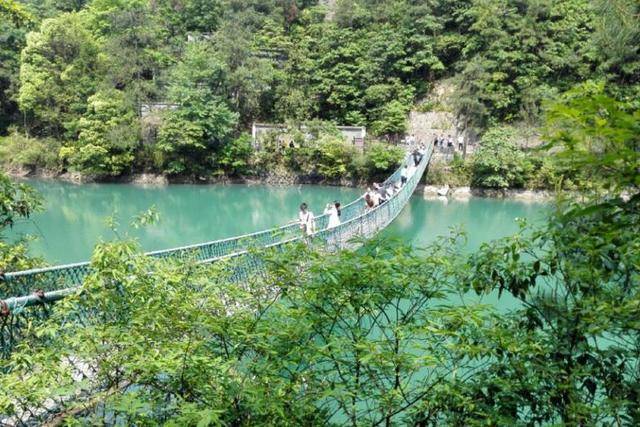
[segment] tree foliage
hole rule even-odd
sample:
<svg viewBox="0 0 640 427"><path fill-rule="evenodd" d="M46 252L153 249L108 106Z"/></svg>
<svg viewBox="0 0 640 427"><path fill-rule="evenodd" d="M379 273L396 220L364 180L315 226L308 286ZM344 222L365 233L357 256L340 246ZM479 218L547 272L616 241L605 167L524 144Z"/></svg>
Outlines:
<svg viewBox="0 0 640 427"><path fill-rule="evenodd" d="M20 74L20 91L18 99L21 109L35 117L35 127L46 135L57 137L67 136L72 137L77 135L77 122L87 109L87 98L95 91L97 78L101 73L99 49L94 37L85 25L86 15L79 13L66 13L43 21L39 32L30 33L22 55Z"/></svg>
<svg viewBox="0 0 640 427"><path fill-rule="evenodd" d="M34 213L42 209L42 200L39 194L33 188L23 184L17 184L13 182L3 173L0 176L0 232L13 226L17 221L29 219ZM41 264L41 260L36 259L29 257L27 242L23 239L16 242L6 242L0 235L0 272L21 270L31 268Z"/></svg>
<svg viewBox="0 0 640 427"><path fill-rule="evenodd" d="M206 166L212 164L210 148L225 142L231 133L237 120L237 114L231 111L223 99L216 92L224 73L223 66L211 52L206 45L192 44L187 51L183 60L174 67L171 74L168 93L169 99L177 105L176 109L167 113L159 132L158 141L158 148L166 157L165 171L174 174L181 174L206 171Z"/></svg>
<svg viewBox="0 0 640 427"><path fill-rule="evenodd" d="M522 187L526 182L530 164L523 153L516 144L513 130L507 127L490 129L484 134L478 151L473 157L472 170L472 182L479 187L498 188Z"/></svg>
<svg viewBox="0 0 640 427"><path fill-rule="evenodd" d="M78 139L75 144L62 148L61 156L69 161L70 165L76 169L99 175L107 175L118 176L129 169L134 159L133 153L139 139L133 107L126 101L122 92L112 90L95 93L88 100L88 111L78 122L77 126L78 134Z"/></svg>
<svg viewBox="0 0 640 427"><path fill-rule="evenodd" d="M117 90L136 111L151 111L152 117L136 117L134 127L144 128L143 144L132 151L131 169L178 175L207 175L221 173L220 153L254 122L307 122L319 119L345 125L366 125L371 136L394 141L407 131L407 113L443 79L451 79L457 89L445 107L455 112L463 125L479 132L506 122L521 122L533 127L540 123L542 105L578 82L588 79L606 81L608 95L617 101L638 99L638 4L632 0L463 0L407 1L342 0L325 5L305 0L161 1L119 0L16 2L4 0L0 44L0 89L4 94L0 102L0 127L5 132L10 125L36 137L57 139L72 147L79 141L79 120L90 113L89 99L95 94ZM200 101L181 99L177 86L199 92ZM169 111L161 118L153 105L178 104L181 108ZM73 166L88 173L103 167L85 162ZM189 67L211 66L210 72L190 72ZM128 172L127 167L116 167L114 171ZM27 42L26 32L35 30ZM108 140L97 145L110 146Z"/></svg>

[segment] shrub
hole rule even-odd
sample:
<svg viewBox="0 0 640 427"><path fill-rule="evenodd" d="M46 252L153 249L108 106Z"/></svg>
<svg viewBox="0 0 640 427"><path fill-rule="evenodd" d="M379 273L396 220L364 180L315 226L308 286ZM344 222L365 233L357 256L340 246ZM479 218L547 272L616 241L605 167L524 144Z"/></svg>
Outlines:
<svg viewBox="0 0 640 427"><path fill-rule="evenodd" d="M473 159L472 166L472 183L477 186L491 188L522 188L528 180L532 169L532 165L523 152L515 145L515 130L510 127L497 127L489 130L483 136L478 150Z"/></svg>
<svg viewBox="0 0 640 427"><path fill-rule="evenodd" d="M247 174L249 171L249 163L252 152L251 140L251 136L247 134L243 134L238 137L225 144L220 151L218 162L226 174L237 175Z"/></svg>
<svg viewBox="0 0 640 427"><path fill-rule="evenodd" d="M378 113L378 118L372 122L371 127L373 133L377 135L401 135L407 130L407 115L410 110L410 105L399 101L393 100L382 107Z"/></svg>
<svg viewBox="0 0 640 427"><path fill-rule="evenodd" d="M106 175L117 176L127 171L133 163L134 159L133 151L139 140L139 125L136 119L134 108L126 99L122 92L115 90L97 92L96 94L88 98L88 112L79 120L78 127L79 133L77 142L64 147L61 151L61 155L69 160L72 167L80 171L100 175Z"/></svg>
<svg viewBox="0 0 640 427"><path fill-rule="evenodd" d="M63 169L62 161L59 155L60 148L62 144L58 140L50 138L29 138L17 133L14 133L2 139L0 145L0 159L5 165L25 167L31 169L41 168L57 172Z"/></svg>
<svg viewBox="0 0 640 427"><path fill-rule="evenodd" d="M466 161L456 154L452 162L448 164L440 162L432 162L426 175L426 183L432 185L449 185L455 187L467 186L471 185L471 165L469 161Z"/></svg>
<svg viewBox="0 0 640 427"><path fill-rule="evenodd" d="M355 174L351 167L352 161L355 155L355 149L341 139L329 136L325 136L321 138L316 147L317 163L317 171L323 176L330 179L336 179Z"/></svg>
<svg viewBox="0 0 640 427"><path fill-rule="evenodd" d="M266 171L273 172L284 168L287 161L283 144L280 140L280 134L277 132L269 132L261 138L259 149L253 153L251 161L253 168L256 172L262 172ZM293 163L291 169L296 170Z"/></svg>
<svg viewBox="0 0 640 427"><path fill-rule="evenodd" d="M364 170L361 170L361 176L365 178L376 180L385 177L400 164L404 156L404 151L398 147L383 143L374 142L368 145L364 154Z"/></svg>

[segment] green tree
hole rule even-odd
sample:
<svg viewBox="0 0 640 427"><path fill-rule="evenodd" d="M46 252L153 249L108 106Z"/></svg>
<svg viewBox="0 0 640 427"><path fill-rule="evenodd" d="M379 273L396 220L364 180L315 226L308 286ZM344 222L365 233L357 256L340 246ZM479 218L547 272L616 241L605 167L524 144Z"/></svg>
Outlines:
<svg viewBox="0 0 640 427"><path fill-rule="evenodd" d="M512 128L506 127L488 129L481 139L479 148L472 159L472 181L475 186L494 188L522 187L527 180L531 171L531 165L523 151L518 148L515 140L516 134Z"/></svg>
<svg viewBox="0 0 640 427"><path fill-rule="evenodd" d="M89 98L87 111L78 122L78 141L61 149L61 157L68 159L70 165L77 170L91 174L117 176L129 170L134 160L134 151L139 141L139 131L134 106L129 103L122 92L115 90L97 92Z"/></svg>
<svg viewBox="0 0 640 427"><path fill-rule="evenodd" d="M158 136L158 147L165 155L165 172L172 174L186 174L190 173L207 174L214 167L213 148L226 142L237 122L238 115L229 108L224 99L218 93L218 89L225 77L225 66L217 59L205 43L193 43L188 46L184 59L173 68L168 92L169 100L177 104L178 108L165 114Z"/></svg>
<svg viewBox="0 0 640 427"><path fill-rule="evenodd" d="M42 209L42 200L40 195L30 186L23 184L17 184L11 181L4 173L0 173L0 233L11 227L18 221L29 219L33 213L37 212ZM28 244L24 239L9 243L0 234L0 272L25 270L42 264L41 260L30 257L28 253ZM2 294L6 294L6 284L2 281L0 287Z"/></svg>
<svg viewBox="0 0 640 427"><path fill-rule="evenodd" d="M149 2L122 0L101 0L92 2L89 10L91 23L101 42L101 52L104 58L104 85L123 91L136 105L162 97L166 88L162 88L163 77L162 73L172 61L175 53L170 51L176 48L175 43L165 33Z"/></svg>
<svg viewBox="0 0 640 427"><path fill-rule="evenodd" d="M48 19L43 22L38 32L30 33L21 57L19 102L20 108L35 119L30 123L39 133L56 137L75 137L77 133L77 122L87 107L87 98L94 93L97 81L102 72L98 45L86 24L86 15L82 13L65 13L54 18Z"/></svg>
<svg viewBox="0 0 640 427"><path fill-rule="evenodd" d="M640 6L637 2L630 0L614 0L608 1L596 0L597 16L595 23L594 43L601 59L600 68L614 82L624 85L637 85L639 81L640 69L639 53L640 45Z"/></svg>
<svg viewBox="0 0 640 427"><path fill-rule="evenodd" d="M467 355L474 352L471 336L476 327L486 322L482 310L474 305L440 305L435 302L449 297L455 286L447 280L441 280L455 270L456 258L452 256L458 242L453 238L439 240L427 249L426 258L397 242L377 241L367 243L358 251L345 250L330 256L322 252L304 253L274 260L272 268L285 286L287 303L277 305L262 327L268 327L263 332L272 335L269 360L284 367L286 377L305 385L303 396L313 399L314 404L329 415L321 423L336 423L340 425L401 425L423 400L430 401L436 388L445 387L456 371L463 372L462 377L473 376L478 368L468 363Z"/></svg>
<svg viewBox="0 0 640 427"><path fill-rule="evenodd" d="M28 13L22 5L11 0L2 0L0 4L0 134L4 132L11 122L16 121L19 115L15 99L18 88L18 80L20 65L20 53L26 41L26 32L31 27L34 18Z"/></svg>
<svg viewBox="0 0 640 427"><path fill-rule="evenodd" d="M637 368L637 317L640 294L636 285L640 276L638 238L640 219L637 170L640 165L638 142L639 111L631 105L617 101L605 95L604 86L585 84L575 88L550 107L548 141L562 159L566 167L589 174L599 171L608 191L584 193L581 202L561 200L545 225L535 228L524 228L516 235L484 246L470 258L461 283L480 294L508 294L519 302L516 308L501 318L486 339L488 353L484 357L493 360L490 366L471 382L452 391L450 410L465 424L478 422L586 425L613 423L620 425L635 425L640 419L637 402L639 380Z"/></svg>
<svg viewBox="0 0 640 427"><path fill-rule="evenodd" d="M405 155L405 151L401 148L383 143L371 143L366 146L366 150L364 154L363 170L361 171L361 175L371 180L379 181L385 178L394 170L399 166Z"/></svg>
<svg viewBox="0 0 640 427"><path fill-rule="evenodd" d="M337 137L325 136L320 138L315 148L317 159L316 163L317 171L324 177L331 179L337 179L349 175L351 161L354 156L354 149L352 145L345 142L342 137Z"/></svg>
<svg viewBox="0 0 640 427"><path fill-rule="evenodd" d="M586 82L565 93L559 102L552 104L548 110L547 137L558 151L557 155L561 164L568 168L579 170L583 178L583 189L587 190L600 183L607 189L616 193L626 190L634 193L640 185L640 177L638 173L638 166L640 162L640 109L633 103L622 103L608 95L605 87L602 83Z"/></svg>
<svg viewBox="0 0 640 427"><path fill-rule="evenodd" d="M225 172L231 175L242 175L250 172L250 162L253 151L251 135L243 134L227 143L223 146L219 156L218 162Z"/></svg>
<svg viewBox="0 0 640 427"><path fill-rule="evenodd" d="M188 33L195 33L196 37L200 33L211 33L217 29L222 13L223 1L217 0L213 1L207 0L162 0L157 2L155 6L158 10L164 27L171 35L179 35L184 37Z"/></svg>
<svg viewBox="0 0 640 427"><path fill-rule="evenodd" d="M526 118L529 113L537 117L541 101L550 97L557 88L565 88L588 75L595 55L590 41L594 14L592 2L588 0L578 0L554 2L490 0L473 2L464 14L469 19L467 41L462 53L462 71L460 75L460 97L467 101L459 104L460 113L472 115L470 122L483 126L491 119L495 122L501 120L509 121Z"/></svg>
<svg viewBox="0 0 640 427"><path fill-rule="evenodd" d="M269 119L273 112L274 93L278 78L276 69L278 58L282 53L278 50L270 50L260 45L256 46L255 37L243 24L243 19L225 21L213 39L217 55L226 66L226 73L221 94L225 95L231 108L238 113L240 126L248 127L255 121L262 119Z"/></svg>

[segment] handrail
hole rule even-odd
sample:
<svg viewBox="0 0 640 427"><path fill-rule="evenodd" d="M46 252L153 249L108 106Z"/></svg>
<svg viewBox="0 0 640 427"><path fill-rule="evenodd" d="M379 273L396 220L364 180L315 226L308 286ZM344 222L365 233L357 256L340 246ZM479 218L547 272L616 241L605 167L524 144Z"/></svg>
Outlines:
<svg viewBox="0 0 640 427"><path fill-rule="evenodd" d="M147 256L162 258L195 258L200 260L218 258L256 246L266 246L280 241L287 236L293 236L298 233L299 226L297 222L284 225L279 227L228 238L183 246L169 249L146 252ZM24 295L32 292L36 289L41 291L50 292L61 287L78 286L91 271L90 262L80 262L76 263L66 264L5 273L0 279L0 283L4 283L4 290L0 286L0 299L13 297L16 293ZM360 214L363 195L341 208L342 218L348 220ZM324 214L316 217L316 223L323 229L328 223L328 216ZM385 180L385 184L398 179L400 167L394 173ZM8 294L14 291L14 295Z"/></svg>

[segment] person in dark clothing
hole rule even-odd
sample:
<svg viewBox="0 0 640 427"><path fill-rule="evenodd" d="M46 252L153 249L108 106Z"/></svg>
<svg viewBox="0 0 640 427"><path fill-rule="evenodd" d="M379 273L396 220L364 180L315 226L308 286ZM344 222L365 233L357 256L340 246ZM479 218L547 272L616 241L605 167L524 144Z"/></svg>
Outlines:
<svg viewBox="0 0 640 427"><path fill-rule="evenodd" d="M413 160L416 167L418 166L422 159L422 155L418 149L415 149L412 153Z"/></svg>

